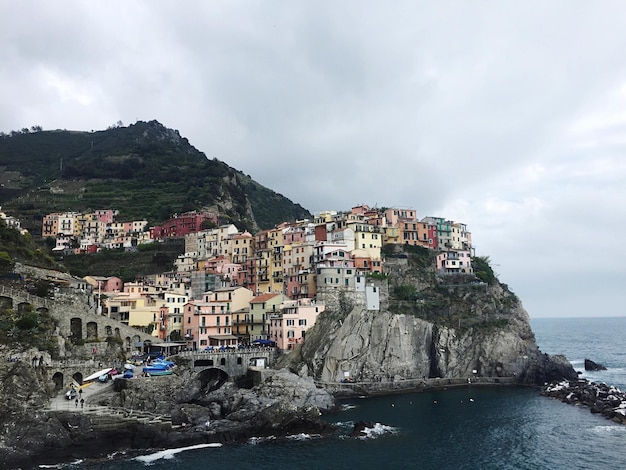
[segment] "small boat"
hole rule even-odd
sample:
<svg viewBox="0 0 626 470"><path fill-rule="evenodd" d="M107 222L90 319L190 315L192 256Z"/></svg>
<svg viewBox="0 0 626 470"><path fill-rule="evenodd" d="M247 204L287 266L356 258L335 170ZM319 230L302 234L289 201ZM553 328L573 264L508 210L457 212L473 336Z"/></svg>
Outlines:
<svg viewBox="0 0 626 470"><path fill-rule="evenodd" d="M167 364L163 363L152 363L152 364L144 366L142 371L146 371L146 369L162 370L169 369L172 367Z"/></svg>
<svg viewBox="0 0 626 470"><path fill-rule="evenodd" d="M127 379L133 378L134 375L132 370L128 369L126 369L123 375L124 378Z"/></svg>
<svg viewBox="0 0 626 470"><path fill-rule="evenodd" d="M83 379L83 383L88 382L98 379L103 375L109 374L113 369L114 368L107 368L96 372Z"/></svg>
<svg viewBox="0 0 626 470"><path fill-rule="evenodd" d="M149 375L150 376L161 376L170 375L174 372L170 369L152 369L148 367L144 367L143 371Z"/></svg>
<svg viewBox="0 0 626 470"><path fill-rule="evenodd" d="M127 370L132 370L130 371L134 370L134 365L129 363L125 363L127 364L124 364L124 369Z"/></svg>
<svg viewBox="0 0 626 470"><path fill-rule="evenodd" d="M164 360L166 359L156 359L150 363L152 364L150 365L159 365L163 364L171 368L172 367L176 366L175 362Z"/></svg>

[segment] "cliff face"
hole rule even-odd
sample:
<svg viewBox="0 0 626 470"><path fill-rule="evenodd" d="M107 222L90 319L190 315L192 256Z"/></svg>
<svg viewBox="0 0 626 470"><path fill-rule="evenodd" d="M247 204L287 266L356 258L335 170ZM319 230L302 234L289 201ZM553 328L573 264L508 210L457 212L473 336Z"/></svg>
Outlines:
<svg viewBox="0 0 626 470"><path fill-rule="evenodd" d="M380 301L378 309L367 308L372 303L362 300L363 295L330 290L321 296L328 307L310 331L300 353L289 358L290 367L313 376L316 380L333 384L346 379L366 385L422 379L479 379L513 383L535 384L554 378L577 376L565 358L546 356L539 351L529 323L529 317L519 300L506 286L496 282L490 285L478 281L471 276L438 278L433 271L417 265L410 259L392 264L388 280L367 281L378 291Z"/></svg>

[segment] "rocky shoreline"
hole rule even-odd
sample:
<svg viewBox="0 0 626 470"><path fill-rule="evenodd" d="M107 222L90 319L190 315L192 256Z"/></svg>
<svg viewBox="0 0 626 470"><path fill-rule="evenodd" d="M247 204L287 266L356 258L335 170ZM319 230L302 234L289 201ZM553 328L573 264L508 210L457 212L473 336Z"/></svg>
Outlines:
<svg viewBox="0 0 626 470"><path fill-rule="evenodd" d="M234 382L217 383L181 366L172 376L135 379L117 379L97 393L90 395L84 409L64 403L63 409L52 409L49 402L38 393L28 398L14 401L4 414L0 439L0 467L5 468L34 468L38 465L104 457L116 453L131 453L141 450L183 447L200 444L244 442L252 437L281 436L303 433L328 434L334 432L335 428L324 420L322 414L334 410L335 400L329 393L316 387L312 379L302 378L285 370L269 371L263 383L251 388L240 388ZM15 395L25 396L28 383L15 383ZM20 368L30 373L23 378L30 380L45 379L35 376L38 370L30 368Z"/></svg>
<svg viewBox="0 0 626 470"><path fill-rule="evenodd" d="M374 395L467 386L500 386L539 383L537 379L549 380L558 377L570 377L575 373L565 358L540 355L531 381L528 377L452 379L419 379L419 384L406 381L370 384L340 384L336 387L324 386L311 378L282 369L249 370L247 378L241 377L234 381L227 381L208 370L198 373L180 357L174 374L161 377L136 377L132 379L116 379L109 383L88 387L85 408L77 407L64 399L62 391L56 390L47 369L21 360L0 364L2 395L0 439L0 467L5 468L33 468L41 464L54 464L82 459L106 458L114 454L132 455L152 449L177 448L203 444L244 442L254 437L279 437L303 433L325 435L332 435L337 430L323 418L337 409L336 398L350 396L347 389L356 394Z"/></svg>
<svg viewBox="0 0 626 470"><path fill-rule="evenodd" d="M565 380L551 383L543 388L541 392L542 395L554 398L571 405L582 405L588 407L592 413L597 413L614 422L622 424L626 424L626 393L615 387L602 383L590 382L585 379L579 379L575 380Z"/></svg>

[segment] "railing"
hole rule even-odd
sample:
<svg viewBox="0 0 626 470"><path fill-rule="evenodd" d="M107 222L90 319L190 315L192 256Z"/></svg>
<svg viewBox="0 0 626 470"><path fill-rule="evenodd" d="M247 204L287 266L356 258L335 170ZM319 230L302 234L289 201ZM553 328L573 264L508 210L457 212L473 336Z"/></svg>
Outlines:
<svg viewBox="0 0 626 470"><path fill-rule="evenodd" d="M36 303L44 306L48 308L52 307L52 301L49 299L33 295L28 293L21 290L13 289L7 286L2 285L0 290L0 294L19 299L25 299L29 303Z"/></svg>
<svg viewBox="0 0 626 470"><path fill-rule="evenodd" d="M357 382L327 382L316 380L314 381L317 386L338 394L344 393L357 394L372 394L372 395L384 393L417 390L424 390L477 385L512 385L518 383L518 377L470 377L466 378L433 378L389 380Z"/></svg>

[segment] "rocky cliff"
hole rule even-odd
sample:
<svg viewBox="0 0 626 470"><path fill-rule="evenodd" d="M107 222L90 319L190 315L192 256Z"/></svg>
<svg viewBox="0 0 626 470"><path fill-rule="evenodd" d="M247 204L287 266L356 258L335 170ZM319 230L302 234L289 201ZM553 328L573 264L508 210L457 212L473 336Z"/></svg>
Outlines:
<svg viewBox="0 0 626 470"><path fill-rule="evenodd" d="M370 391L385 391L384 384L393 384L393 389L403 383L412 388L422 388L433 384L433 379L468 380L476 382L535 384L556 378L575 378L576 373L564 357L547 356L539 351L529 323L529 317L518 298L504 285L496 280L489 285L472 275L443 276L435 274L427 252L415 251L402 257L387 259L387 279L369 279L368 283L377 294L379 301L377 308L372 308L364 293L349 293L339 290L328 290L317 297L326 303L326 311L321 314L313 329L309 331L302 349L289 356L286 365L323 383L332 384L343 382L360 384L359 393Z"/></svg>

